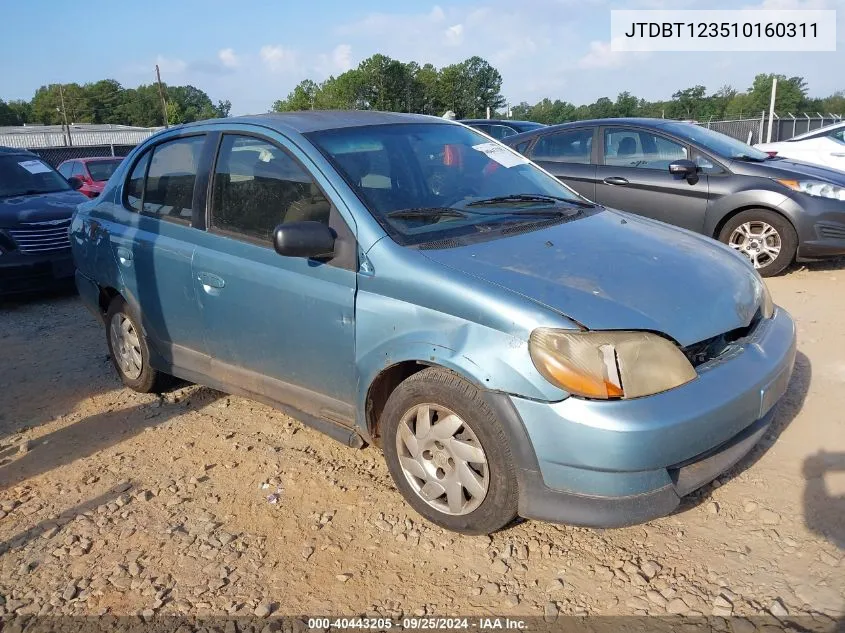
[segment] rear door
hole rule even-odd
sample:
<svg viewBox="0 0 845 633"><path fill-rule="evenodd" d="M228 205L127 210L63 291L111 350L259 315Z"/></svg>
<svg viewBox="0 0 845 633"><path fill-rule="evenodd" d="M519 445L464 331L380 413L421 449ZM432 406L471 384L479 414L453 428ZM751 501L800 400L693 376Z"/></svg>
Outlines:
<svg viewBox="0 0 845 633"><path fill-rule="evenodd" d="M691 159L691 149L686 143L648 129L622 126L608 126L600 128L599 163L597 170L596 201L603 205L659 220L699 232L703 230L709 192L709 177L703 170L692 182L679 175L671 174L668 169L669 164L680 159Z"/></svg>
<svg viewBox="0 0 845 633"><path fill-rule="evenodd" d="M595 128L587 126L540 135L528 152L528 157L573 189L590 200L594 200L596 192L596 167L594 159L594 138Z"/></svg>
<svg viewBox="0 0 845 633"><path fill-rule="evenodd" d="M354 366L354 306L357 283L357 248L352 227L346 223L327 193L331 185L298 148L279 135L263 130L261 134L246 130L221 134L210 190L208 227L194 257L193 276L201 313L206 348L213 359L212 373L248 391L331 421L353 424L353 405L357 388ZM272 247L272 234L279 223L313 221L327 224L337 235L335 257L327 262L279 256Z"/></svg>
<svg viewBox="0 0 845 633"><path fill-rule="evenodd" d="M119 271L125 297L131 306L139 312L144 328L154 347L167 363L194 371L203 371L205 350L191 268L195 240L200 231L192 225L205 198L202 186L197 184L197 174L206 138L203 133L164 140L149 149L135 160L124 187L123 204L114 210L115 220L108 227L112 250Z"/></svg>

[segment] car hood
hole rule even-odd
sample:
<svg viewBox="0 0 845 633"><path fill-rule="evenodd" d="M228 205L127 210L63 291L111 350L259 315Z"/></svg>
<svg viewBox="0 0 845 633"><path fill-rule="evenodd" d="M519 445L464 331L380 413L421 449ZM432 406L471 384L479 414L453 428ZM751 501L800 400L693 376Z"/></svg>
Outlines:
<svg viewBox="0 0 845 633"><path fill-rule="evenodd" d="M552 309L591 329L623 329L656 331L666 334L683 346L689 345L749 324L761 303L763 285L753 268L727 247L697 234L658 222L615 211L607 210L546 229L451 249L423 250L424 255L436 262L511 290Z"/></svg>
<svg viewBox="0 0 845 633"><path fill-rule="evenodd" d="M786 158L779 158L758 163L739 161L733 161L732 167L734 171L741 172L745 174L771 178L790 179L812 179L828 181L841 186L845 186L845 172L817 164Z"/></svg>
<svg viewBox="0 0 845 633"><path fill-rule="evenodd" d="M63 191L41 194L0 198L0 227L12 227L20 223L58 220L70 218L78 205L89 200L82 194L73 190Z"/></svg>

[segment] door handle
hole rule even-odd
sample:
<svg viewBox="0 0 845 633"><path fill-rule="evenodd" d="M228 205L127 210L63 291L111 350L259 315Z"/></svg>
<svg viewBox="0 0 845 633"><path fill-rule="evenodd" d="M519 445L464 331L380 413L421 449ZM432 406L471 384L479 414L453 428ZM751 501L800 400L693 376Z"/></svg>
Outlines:
<svg viewBox="0 0 845 633"><path fill-rule="evenodd" d="M219 294L218 291L225 287L225 280L214 274L206 272L200 272L197 277L198 280L201 284L205 292L212 295Z"/></svg>
<svg viewBox="0 0 845 633"><path fill-rule="evenodd" d="M625 185L629 184L628 179L621 177L612 176L604 179L603 182L609 185Z"/></svg>
<svg viewBox="0 0 845 633"><path fill-rule="evenodd" d="M117 256L121 264L125 266L130 266L133 258L133 254L129 249L122 247L117 247L116 252Z"/></svg>

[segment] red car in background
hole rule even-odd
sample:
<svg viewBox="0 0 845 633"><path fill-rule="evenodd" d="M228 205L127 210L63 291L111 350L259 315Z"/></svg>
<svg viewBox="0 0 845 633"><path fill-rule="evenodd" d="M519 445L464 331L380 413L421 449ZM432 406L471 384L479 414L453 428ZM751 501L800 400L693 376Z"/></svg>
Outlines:
<svg viewBox="0 0 845 633"><path fill-rule="evenodd" d="M122 161L121 157L92 157L67 160L61 163L57 169L71 184L76 189L90 198L97 197L103 189L106 183ZM77 178L81 186L75 186L79 184L70 179Z"/></svg>

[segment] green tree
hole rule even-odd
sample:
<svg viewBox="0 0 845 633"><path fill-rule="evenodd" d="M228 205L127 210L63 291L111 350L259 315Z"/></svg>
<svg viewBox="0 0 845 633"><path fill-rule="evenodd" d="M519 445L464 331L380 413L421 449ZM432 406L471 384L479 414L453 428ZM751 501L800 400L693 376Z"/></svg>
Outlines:
<svg viewBox="0 0 845 633"><path fill-rule="evenodd" d="M639 108L639 100L626 90L618 95L615 105L615 115L619 117L631 117L637 115Z"/></svg>
<svg viewBox="0 0 845 633"><path fill-rule="evenodd" d="M749 93L750 99L749 103L751 110L757 113L768 112L770 105L773 80L777 76L777 83L775 99L775 112L781 114L801 112L804 108L807 100L807 86L805 80L801 77L794 77L788 78L784 75L768 74L758 74L755 78Z"/></svg>

